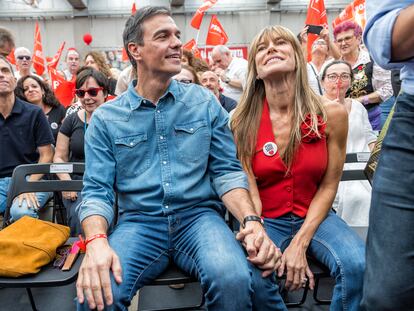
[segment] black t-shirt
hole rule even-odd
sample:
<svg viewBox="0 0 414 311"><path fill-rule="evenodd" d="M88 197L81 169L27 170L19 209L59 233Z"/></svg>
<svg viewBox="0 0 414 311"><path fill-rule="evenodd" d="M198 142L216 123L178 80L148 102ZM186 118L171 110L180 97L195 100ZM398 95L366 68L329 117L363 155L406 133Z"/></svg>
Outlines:
<svg viewBox="0 0 414 311"><path fill-rule="evenodd" d="M65 109L62 105L58 105L60 106L54 107L46 114L48 119L49 124L51 128L55 140L56 142L58 131L59 133L59 128L61 127L63 119L65 118L66 113Z"/></svg>
<svg viewBox="0 0 414 311"><path fill-rule="evenodd" d="M60 128L60 132L69 138L69 149L70 153L69 162L85 162L84 147L84 139L85 123L81 121L79 117L77 112L68 115Z"/></svg>
<svg viewBox="0 0 414 311"><path fill-rule="evenodd" d="M5 177L10 177L15 167L22 164L33 164L38 162L39 158L38 147L53 144L54 141L50 127L47 121L46 117L41 108L35 105L26 102L16 97L15 102L10 115L5 119L0 113L0 178Z"/></svg>

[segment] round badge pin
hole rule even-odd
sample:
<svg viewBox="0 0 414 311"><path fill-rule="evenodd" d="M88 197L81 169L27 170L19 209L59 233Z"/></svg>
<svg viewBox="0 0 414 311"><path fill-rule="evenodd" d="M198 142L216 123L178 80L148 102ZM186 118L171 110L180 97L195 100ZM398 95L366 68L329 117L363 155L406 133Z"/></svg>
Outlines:
<svg viewBox="0 0 414 311"><path fill-rule="evenodd" d="M277 152L277 145L273 142L268 142L264 144L263 149L263 153L267 156L274 156Z"/></svg>
<svg viewBox="0 0 414 311"><path fill-rule="evenodd" d="M52 129L56 130L58 128L58 124L56 122L52 122L54 123L50 123L52 124L50 125Z"/></svg>

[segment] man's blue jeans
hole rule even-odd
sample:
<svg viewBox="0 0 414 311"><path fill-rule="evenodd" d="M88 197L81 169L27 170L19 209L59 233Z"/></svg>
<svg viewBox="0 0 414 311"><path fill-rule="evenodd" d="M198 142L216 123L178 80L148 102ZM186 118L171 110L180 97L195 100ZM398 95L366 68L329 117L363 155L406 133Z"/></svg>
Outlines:
<svg viewBox="0 0 414 311"><path fill-rule="evenodd" d="M174 261L180 268L199 279L205 296L207 309L220 311L267 310L287 310L278 292L278 288L274 281L274 276L266 278L261 278L261 271L248 263L242 247L238 242L222 218L214 209L197 207L184 211L173 212L168 216L159 217L139 215L133 216L129 215L127 220L122 217L109 238L109 243L120 258L122 269L122 276L123 282L119 285L111 278L114 298L114 306L108 310L125 310L138 290L155 278L167 268L170 260ZM78 305L78 310L88 310L87 301L82 305Z"/></svg>
<svg viewBox="0 0 414 311"><path fill-rule="evenodd" d="M308 248L308 253L329 268L331 275L335 280L335 284L333 294L330 310L347 310L351 311L358 310L362 295L363 276L365 265L365 247L364 243L356 233L340 218L335 213L331 211L325 220L321 223L314 236ZM264 219L266 230L268 234L276 245L280 247L283 252L286 249L294 236L299 230L305 219L292 214L288 214L276 219Z"/></svg>
<svg viewBox="0 0 414 311"><path fill-rule="evenodd" d="M367 244L367 267L364 280L364 286L362 306L366 310L373 310L377 311L386 310L413 310L414 304L414 171L414 95L409 95L401 92L396 101L395 111L385 138L383 142L379 162L374 176L370 215L370 221Z"/></svg>
<svg viewBox="0 0 414 311"><path fill-rule="evenodd" d="M26 201L24 199L20 207L16 198L12 204L10 211L11 220L15 221L26 215L34 218L38 218L37 210L32 208L28 208ZM0 213L4 213L6 208L7 202L7 195L11 179L11 177L6 177L4 178L0 178ZM44 207L49 199L53 196L53 193L45 192L37 192L36 196L38 200L40 208Z"/></svg>

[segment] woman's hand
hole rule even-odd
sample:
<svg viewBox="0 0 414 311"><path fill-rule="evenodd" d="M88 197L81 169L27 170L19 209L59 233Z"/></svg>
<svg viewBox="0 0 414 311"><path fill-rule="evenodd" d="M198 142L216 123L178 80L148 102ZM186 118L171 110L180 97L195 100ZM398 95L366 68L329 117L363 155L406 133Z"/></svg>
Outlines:
<svg viewBox="0 0 414 311"><path fill-rule="evenodd" d="M77 197L77 192L69 192L63 191L62 193L62 197L65 199L73 201L76 201Z"/></svg>
<svg viewBox="0 0 414 311"><path fill-rule="evenodd" d="M309 268L307 261L306 254L306 248L297 244L293 241L286 249L283 253L282 258L282 263L278 270L278 276L281 277L286 269L286 281L285 285L288 290L292 291L297 290L306 285L307 278L309 281L309 286L313 291L314 285L314 278L313 274Z"/></svg>
<svg viewBox="0 0 414 311"><path fill-rule="evenodd" d="M39 202L35 193L23 193L16 197L17 201L18 199L18 206L21 207L24 200L25 201L26 201L28 208L33 208L31 209L37 210L41 207L40 206Z"/></svg>

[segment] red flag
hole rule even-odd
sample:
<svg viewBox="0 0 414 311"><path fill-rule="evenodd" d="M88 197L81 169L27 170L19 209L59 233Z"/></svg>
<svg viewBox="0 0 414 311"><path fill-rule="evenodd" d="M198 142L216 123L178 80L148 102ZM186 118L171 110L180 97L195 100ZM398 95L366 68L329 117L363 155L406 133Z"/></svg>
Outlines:
<svg viewBox="0 0 414 311"><path fill-rule="evenodd" d="M206 45L223 45L227 43L228 39L228 37L218 19L216 15L212 15L210 24L206 40Z"/></svg>
<svg viewBox="0 0 414 311"><path fill-rule="evenodd" d="M365 1L366 0L354 0L352 4L353 11L354 15L354 18L355 22L359 24L359 26L363 29L365 28L366 20Z"/></svg>
<svg viewBox="0 0 414 311"><path fill-rule="evenodd" d="M199 50L196 45L196 41L193 39L192 39L183 45L183 49L186 50L191 51L196 58L200 58L201 60L201 54Z"/></svg>
<svg viewBox="0 0 414 311"><path fill-rule="evenodd" d="M42 47L40 31L39 27L38 22L36 22L35 27L34 46L33 55L32 60L33 58L33 66L35 70L38 75L42 75L45 69L45 64L44 66L45 60L43 54Z"/></svg>
<svg viewBox="0 0 414 311"><path fill-rule="evenodd" d="M349 4L332 23L333 27L334 28L341 23L345 21L352 20L350 21L354 20L354 12L351 4Z"/></svg>
<svg viewBox="0 0 414 311"><path fill-rule="evenodd" d="M16 65L16 62L14 53L15 49L13 48L9 55L6 57L9 62L14 65Z"/></svg>
<svg viewBox="0 0 414 311"><path fill-rule="evenodd" d="M201 26L202 21L205 11L206 11L214 5L217 1L218 0L204 0L204 3L198 8L193 17L191 21L191 26L196 29L200 29L200 24Z"/></svg>
<svg viewBox="0 0 414 311"><path fill-rule="evenodd" d="M134 15L136 12L137 11L135 1L134 2L132 5L131 11L131 15Z"/></svg>
<svg viewBox="0 0 414 311"><path fill-rule="evenodd" d="M65 45L65 42L63 42L60 47L56 54L55 54L53 58L46 57L47 64L48 68L52 68L56 69L58 63L60 59L63 49Z"/></svg>
<svg viewBox="0 0 414 311"><path fill-rule="evenodd" d="M74 97L75 81L76 77L71 81L69 81L65 80L65 78L58 74L58 72L53 68L49 67L49 72L52 83L52 88L54 92L55 95L59 101L65 108L69 106L71 104Z"/></svg>
<svg viewBox="0 0 414 311"><path fill-rule="evenodd" d="M328 24L327 17L324 2L324 0L310 0L309 6L308 8L306 22L305 20L306 25L320 25L324 26ZM308 57L308 61L311 61L311 50L313 42L318 38L318 35L314 34L308 33L308 41L307 45Z"/></svg>

